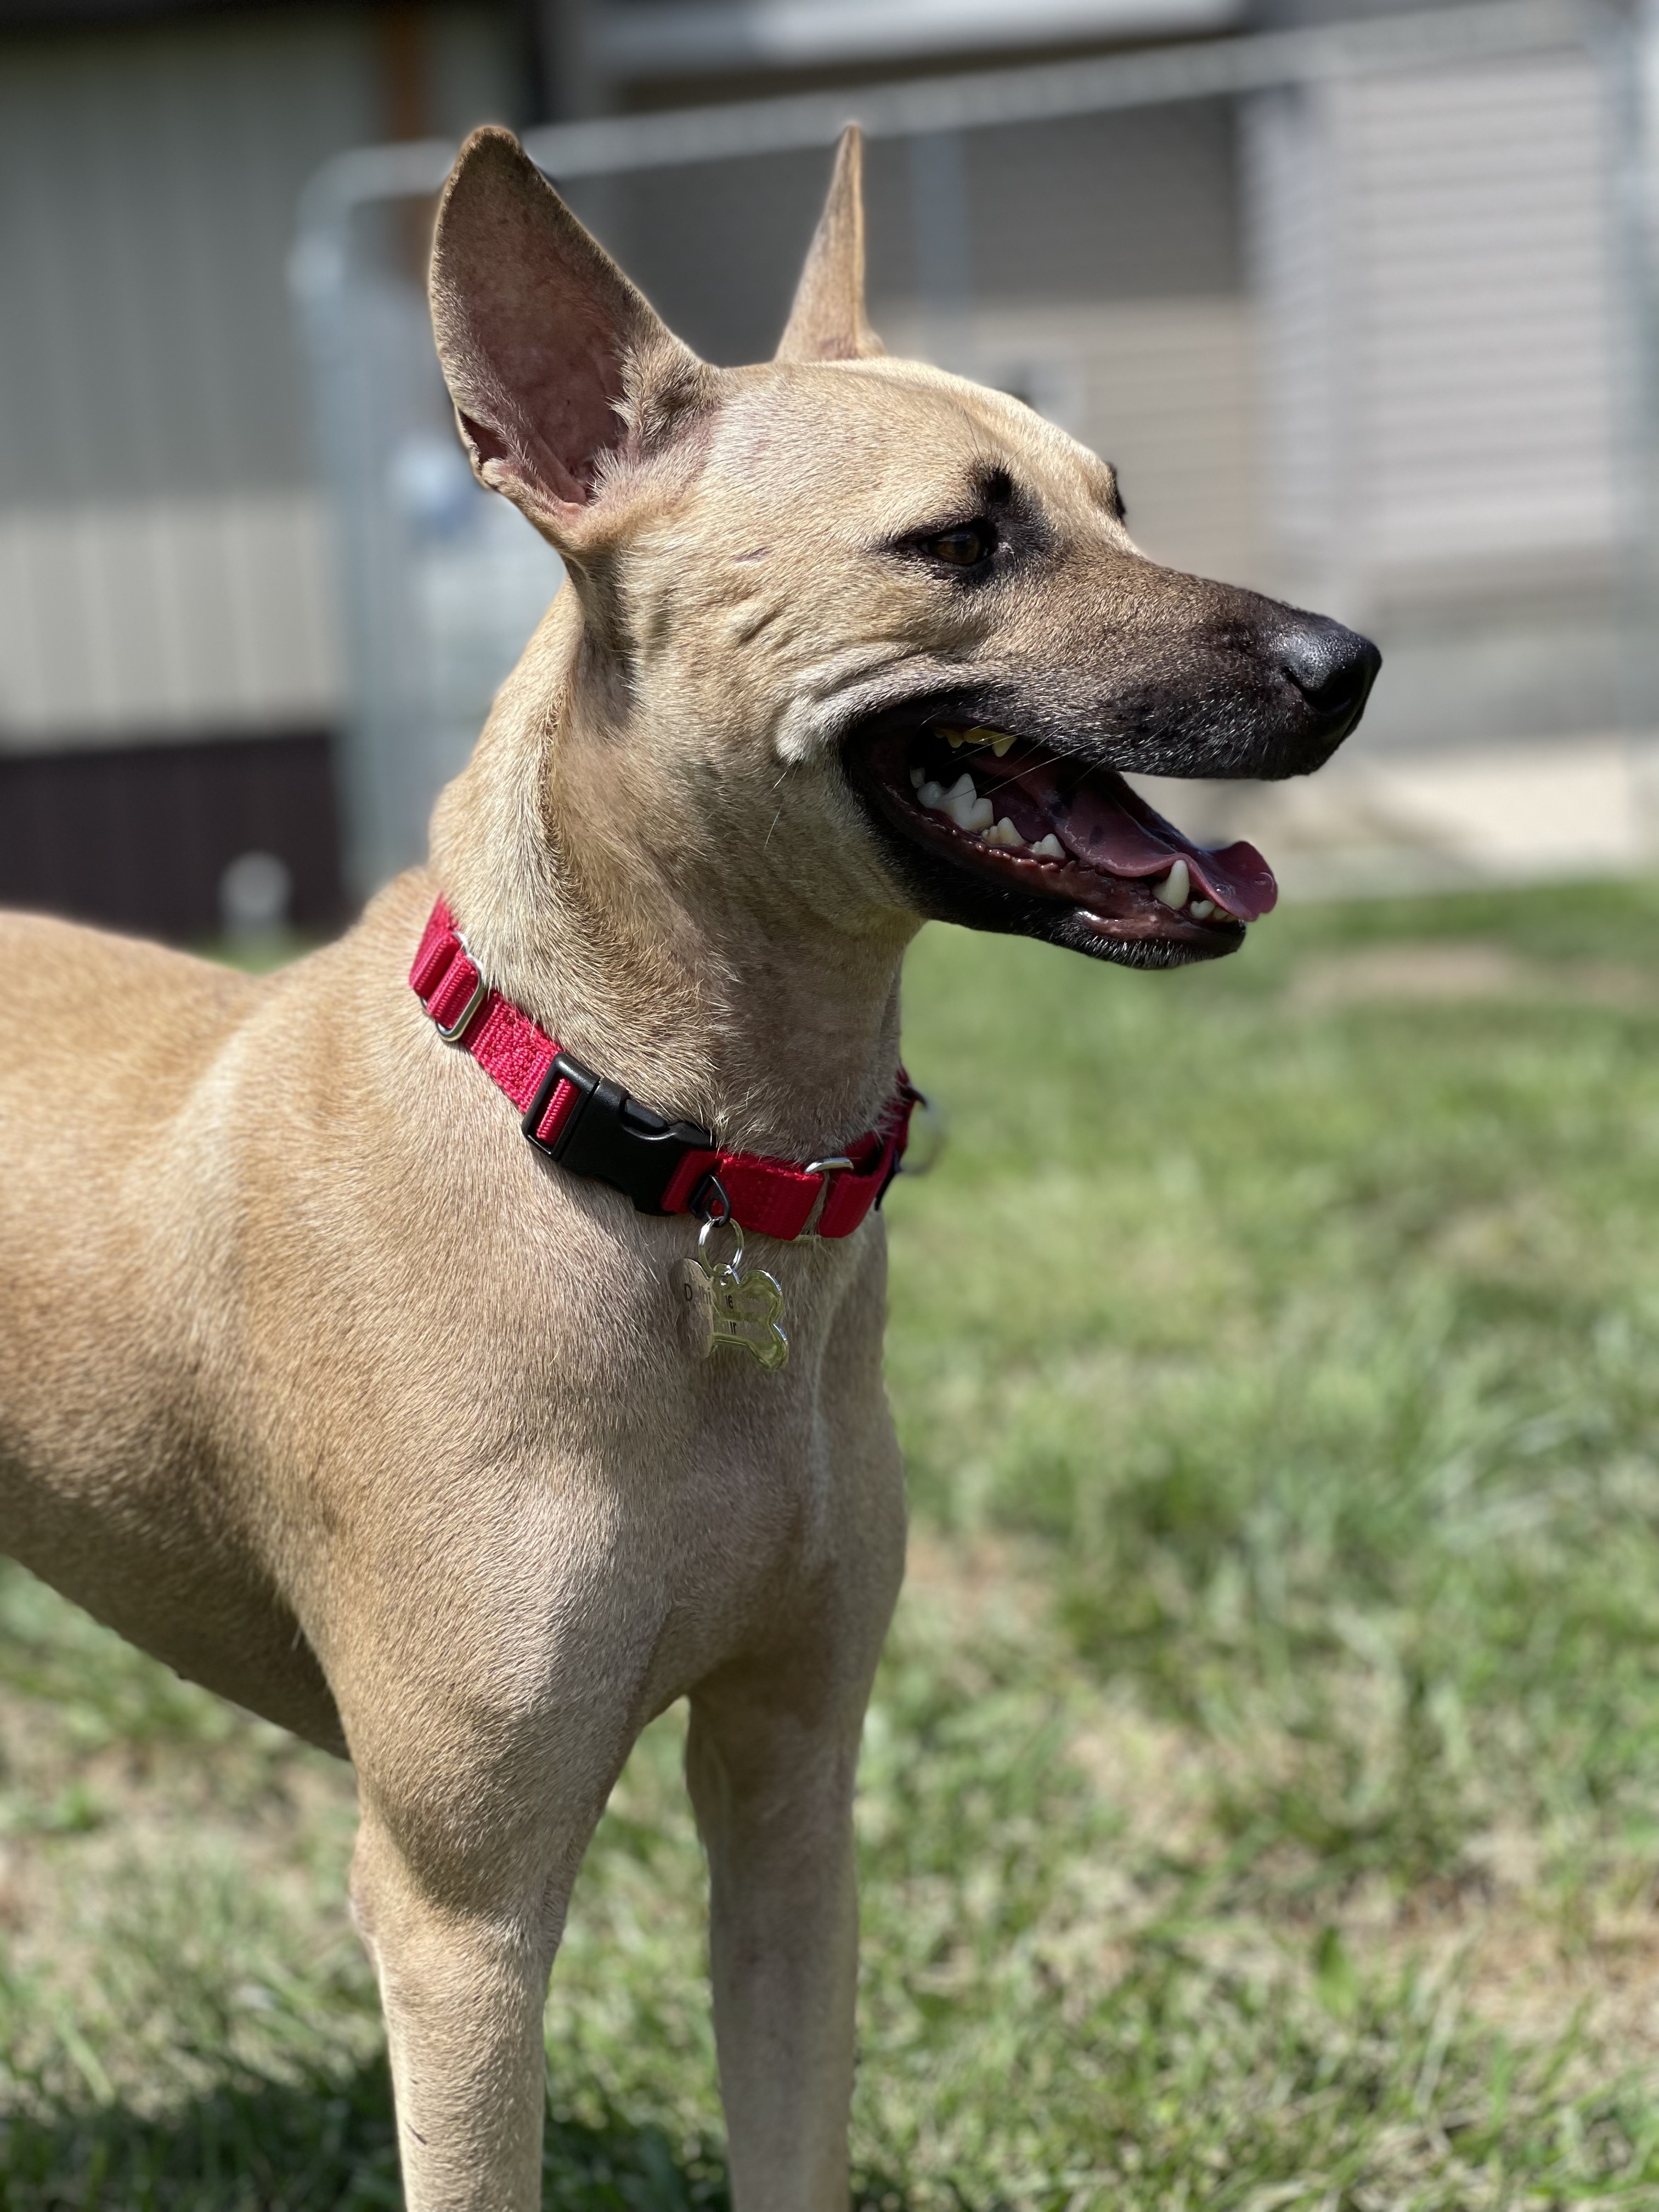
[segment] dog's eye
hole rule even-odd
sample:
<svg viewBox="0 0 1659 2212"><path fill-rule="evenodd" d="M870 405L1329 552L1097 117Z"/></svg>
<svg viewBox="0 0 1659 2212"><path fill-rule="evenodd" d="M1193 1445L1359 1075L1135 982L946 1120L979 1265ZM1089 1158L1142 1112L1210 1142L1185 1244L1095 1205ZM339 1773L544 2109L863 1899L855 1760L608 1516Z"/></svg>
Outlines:
<svg viewBox="0 0 1659 2212"><path fill-rule="evenodd" d="M969 568L984 562L996 548L996 535L989 522L975 521L926 541L924 549L932 557L948 566Z"/></svg>

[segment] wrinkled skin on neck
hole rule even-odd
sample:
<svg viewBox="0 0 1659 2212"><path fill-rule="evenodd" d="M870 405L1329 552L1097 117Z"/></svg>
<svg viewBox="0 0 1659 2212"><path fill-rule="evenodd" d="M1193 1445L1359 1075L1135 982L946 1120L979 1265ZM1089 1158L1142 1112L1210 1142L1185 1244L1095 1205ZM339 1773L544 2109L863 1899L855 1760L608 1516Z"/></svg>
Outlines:
<svg viewBox="0 0 1659 2212"><path fill-rule="evenodd" d="M434 824L434 860L494 981L576 1053L635 1092L757 1148L800 1155L822 1147L823 1128L868 1127L887 1096L898 1050L898 972L921 917L882 890L869 861L825 860L814 826L826 812L858 830L857 809L835 771L812 773L777 757L769 730L737 722L677 653L639 671L634 697L612 653L583 625L579 592L566 588L500 699L472 766L441 799ZM543 712L556 669L557 714Z"/></svg>

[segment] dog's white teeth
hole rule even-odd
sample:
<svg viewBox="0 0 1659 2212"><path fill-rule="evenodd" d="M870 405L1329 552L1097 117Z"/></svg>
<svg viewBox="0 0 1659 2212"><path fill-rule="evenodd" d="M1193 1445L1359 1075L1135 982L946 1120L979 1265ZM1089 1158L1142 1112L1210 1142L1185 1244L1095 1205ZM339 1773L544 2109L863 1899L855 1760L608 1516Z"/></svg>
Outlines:
<svg viewBox="0 0 1659 2212"><path fill-rule="evenodd" d="M925 771L919 767L913 767L909 771L909 776L913 789L920 791L925 781Z"/></svg>
<svg viewBox="0 0 1659 2212"><path fill-rule="evenodd" d="M1025 842L1010 818L1005 816L997 820L993 827L983 832L984 842L992 846L1012 848L1023 848Z"/></svg>
<svg viewBox="0 0 1659 2212"><path fill-rule="evenodd" d="M1155 896L1170 908L1178 910L1187 904L1191 888L1189 870L1184 859L1177 859L1165 878L1152 886Z"/></svg>
<svg viewBox="0 0 1659 2212"><path fill-rule="evenodd" d="M989 829L994 819L994 809L991 800L976 796L963 799L953 793L949 798L945 810L959 828L968 832L980 832Z"/></svg>
<svg viewBox="0 0 1659 2212"><path fill-rule="evenodd" d="M1208 898L1196 898L1191 901L1188 911L1194 918L1200 920L1207 919L1217 911L1215 902Z"/></svg>
<svg viewBox="0 0 1659 2212"><path fill-rule="evenodd" d="M995 817L993 804L977 793L971 775L964 772L945 795L942 809L960 829L972 832L989 828Z"/></svg>
<svg viewBox="0 0 1659 2212"><path fill-rule="evenodd" d="M1066 857L1066 850L1054 833L1049 832L1030 848L1032 854L1038 856L1063 860Z"/></svg>
<svg viewBox="0 0 1659 2212"><path fill-rule="evenodd" d="M970 832L989 828L994 817L994 810L990 801L978 796L971 775L964 772L948 790L936 781L925 781L917 787L917 796L923 807L943 812L958 827Z"/></svg>
<svg viewBox="0 0 1659 2212"><path fill-rule="evenodd" d="M1016 740L1011 734L999 732L988 732L985 733L988 737L994 754L999 758L1004 757Z"/></svg>

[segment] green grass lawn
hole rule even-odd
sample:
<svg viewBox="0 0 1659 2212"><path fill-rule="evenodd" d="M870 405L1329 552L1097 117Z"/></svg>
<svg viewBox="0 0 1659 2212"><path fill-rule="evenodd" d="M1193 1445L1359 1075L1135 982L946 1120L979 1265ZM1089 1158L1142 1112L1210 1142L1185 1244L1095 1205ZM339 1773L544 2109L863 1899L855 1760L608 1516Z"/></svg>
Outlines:
<svg viewBox="0 0 1659 2212"><path fill-rule="evenodd" d="M866 1735L861 1814L866 1939L855 2146L863 2203L895 2208L1320 2208L1659 2205L1659 887L1638 884L1293 910L1260 927L1237 960L1182 975L1129 975L1036 946L928 930L907 979L908 1064L948 1109L951 1142L936 1174L894 1192L890 1376L918 1514L912 1576ZM343 1917L350 1777L138 1659L16 1571L0 1583L0 2209L386 2205L398 2190L371 1984ZM641 1743L583 1876L549 2015L549 2204L648 2212L725 2203L702 1970L702 1884L671 1715Z"/></svg>

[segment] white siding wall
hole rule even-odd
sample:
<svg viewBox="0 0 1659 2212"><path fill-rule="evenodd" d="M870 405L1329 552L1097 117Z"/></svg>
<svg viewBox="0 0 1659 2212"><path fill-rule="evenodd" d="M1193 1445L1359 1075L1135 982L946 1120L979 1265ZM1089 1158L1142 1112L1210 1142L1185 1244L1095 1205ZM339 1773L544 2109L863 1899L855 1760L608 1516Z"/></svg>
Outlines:
<svg viewBox="0 0 1659 2212"><path fill-rule="evenodd" d="M342 685L308 391L295 342L284 276L301 189L329 155L382 135L386 121L380 33L373 11L309 9L4 41L0 55L0 750L327 724L338 717ZM435 125L453 130L511 106L503 15L461 6L428 21Z"/></svg>
<svg viewBox="0 0 1659 2212"><path fill-rule="evenodd" d="M1024 398L1117 467L1133 534L1147 553L1176 567L1235 581L1260 582L1267 562L1257 501L1256 325L1250 304L1240 295L1216 295L1086 306L1067 301L979 307L963 334L951 333L908 307L875 307L874 321L890 350L938 359Z"/></svg>
<svg viewBox="0 0 1659 2212"><path fill-rule="evenodd" d="M278 490L259 495L14 507L0 512L0 728L15 743L100 743L151 731L169 735L325 726L337 712L341 691L323 503L314 492Z"/></svg>
<svg viewBox="0 0 1659 2212"><path fill-rule="evenodd" d="M1411 589L1458 565L1494 575L1517 563L1559 563L1612 552L1620 526L1617 404L1620 359L1610 120L1601 79L1587 57L1566 54L1331 82L1255 102L1246 138L1256 261L1264 313L1272 519L1298 568L1343 578L1355 592Z"/></svg>

